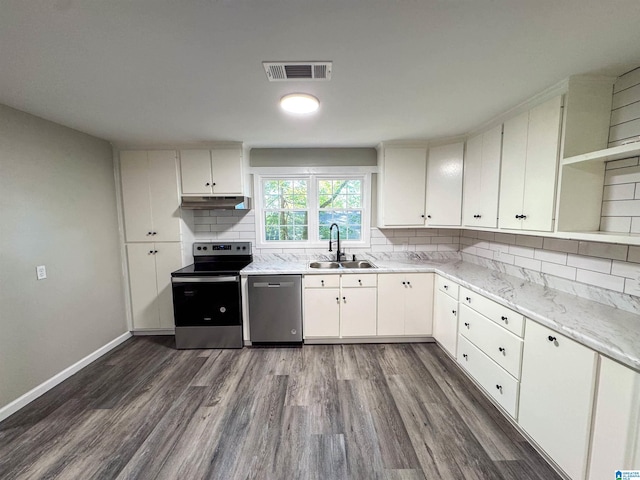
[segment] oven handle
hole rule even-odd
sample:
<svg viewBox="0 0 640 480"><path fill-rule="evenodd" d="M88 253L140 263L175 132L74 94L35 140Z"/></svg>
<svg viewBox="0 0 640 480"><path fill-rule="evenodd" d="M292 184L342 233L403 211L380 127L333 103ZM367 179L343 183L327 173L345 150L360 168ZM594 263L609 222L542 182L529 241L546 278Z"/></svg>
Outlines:
<svg viewBox="0 0 640 480"><path fill-rule="evenodd" d="M214 276L212 277L172 277L172 284L181 283L222 283L239 282L239 276Z"/></svg>

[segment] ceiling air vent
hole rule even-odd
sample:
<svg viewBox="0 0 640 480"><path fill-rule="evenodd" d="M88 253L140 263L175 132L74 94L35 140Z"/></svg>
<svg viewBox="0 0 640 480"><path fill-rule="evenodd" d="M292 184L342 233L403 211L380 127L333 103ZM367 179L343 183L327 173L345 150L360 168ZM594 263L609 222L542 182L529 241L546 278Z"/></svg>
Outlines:
<svg viewBox="0 0 640 480"><path fill-rule="evenodd" d="M299 80L326 81L331 79L332 62L263 62L263 66L269 81L290 81Z"/></svg>

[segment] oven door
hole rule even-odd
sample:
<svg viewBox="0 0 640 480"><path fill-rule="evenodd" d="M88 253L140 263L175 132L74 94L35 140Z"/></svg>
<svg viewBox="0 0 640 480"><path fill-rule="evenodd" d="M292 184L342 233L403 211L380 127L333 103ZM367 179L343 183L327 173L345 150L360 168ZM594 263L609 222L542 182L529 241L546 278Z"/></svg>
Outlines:
<svg viewBox="0 0 640 480"><path fill-rule="evenodd" d="M175 327L188 326L242 326L241 292L239 276L227 276L191 277L172 277L172 285Z"/></svg>

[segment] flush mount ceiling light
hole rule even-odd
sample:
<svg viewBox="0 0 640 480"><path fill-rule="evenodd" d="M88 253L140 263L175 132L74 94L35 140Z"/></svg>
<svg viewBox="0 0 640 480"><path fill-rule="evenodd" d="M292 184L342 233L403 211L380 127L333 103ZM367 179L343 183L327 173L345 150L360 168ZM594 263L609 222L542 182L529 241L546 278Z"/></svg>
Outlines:
<svg viewBox="0 0 640 480"><path fill-rule="evenodd" d="M280 101L280 105L283 110L289 113L298 114L308 114L317 111L319 107L319 100L315 97L311 95L302 93L294 93L283 96Z"/></svg>

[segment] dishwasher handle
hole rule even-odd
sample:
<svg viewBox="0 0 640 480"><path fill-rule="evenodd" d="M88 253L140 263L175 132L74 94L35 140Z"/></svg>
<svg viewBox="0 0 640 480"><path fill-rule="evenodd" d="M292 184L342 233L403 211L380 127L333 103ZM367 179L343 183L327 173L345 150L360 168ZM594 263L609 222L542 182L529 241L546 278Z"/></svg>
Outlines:
<svg viewBox="0 0 640 480"><path fill-rule="evenodd" d="M257 288L289 288L294 287L294 282L256 282L254 283L253 283L252 287Z"/></svg>

